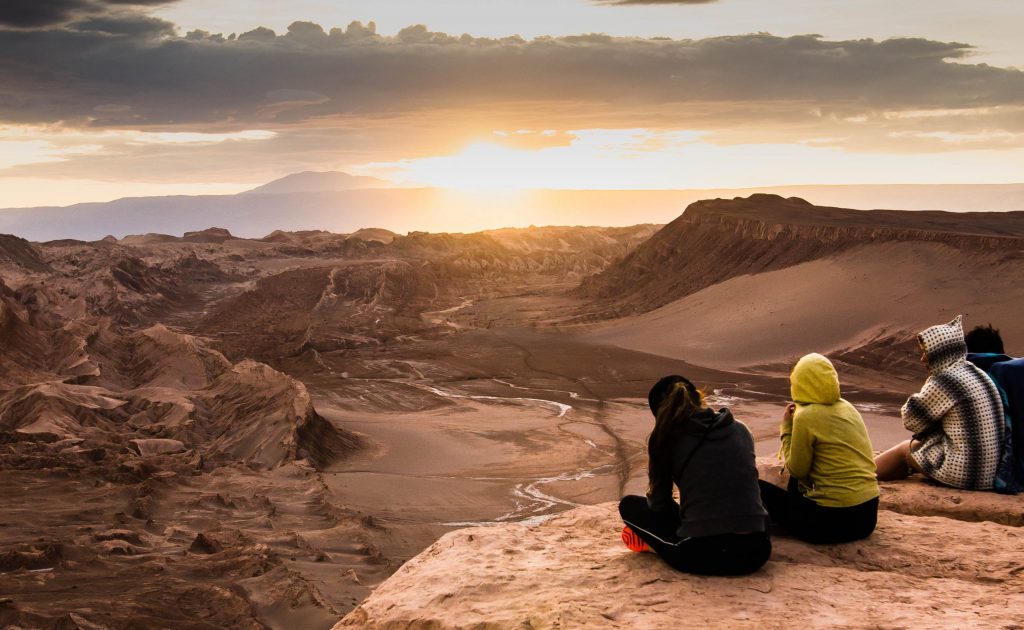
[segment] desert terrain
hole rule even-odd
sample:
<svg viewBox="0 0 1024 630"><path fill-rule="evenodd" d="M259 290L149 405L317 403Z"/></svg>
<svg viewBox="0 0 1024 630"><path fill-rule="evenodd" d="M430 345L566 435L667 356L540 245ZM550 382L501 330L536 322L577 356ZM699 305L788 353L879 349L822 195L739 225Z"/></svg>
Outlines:
<svg viewBox="0 0 1024 630"><path fill-rule="evenodd" d="M915 331L963 312L967 325L991 322L1001 328L1012 354L1023 348L1024 213L868 212L816 206L800 199L758 194L744 199L698 201L666 226L521 228L472 233L275 231L262 238L236 238L226 229L45 242L0 235L0 497L0 624L21 627L330 628L408 561L454 530L475 526L541 540L560 525L554 515L592 505L565 518L594 532L607 530L607 503L645 486L646 391L660 375L684 373L706 390L711 405L728 406L751 428L765 462L777 451L777 422L788 393L787 367L805 352L825 352L836 362L847 398L861 409L879 451L904 437L898 406L925 378L913 344ZM907 537L925 512L918 502L907 517L887 516L886 536ZM784 547L783 555L812 566L837 562ZM836 580L856 580L885 560L874 557ZM999 504L991 520L1016 509ZM1016 536L1020 521L999 525ZM987 528L986 541L1005 534Z"/></svg>
<svg viewBox="0 0 1024 630"><path fill-rule="evenodd" d="M403 567L336 626L336 630L394 628L669 628L684 623L713 628L787 628L796 625L815 628L924 627L1019 628L1024 568L1019 556L1024 510L1016 497L980 492L966 493L912 480L883 485L878 525L870 539L837 545L810 545L786 536L774 536L772 559L757 573L736 577L696 576L677 572L652 554L631 552L615 540L622 526L614 502L572 509L538 525L520 523L451 531ZM776 459L759 460L760 476L785 486Z"/></svg>

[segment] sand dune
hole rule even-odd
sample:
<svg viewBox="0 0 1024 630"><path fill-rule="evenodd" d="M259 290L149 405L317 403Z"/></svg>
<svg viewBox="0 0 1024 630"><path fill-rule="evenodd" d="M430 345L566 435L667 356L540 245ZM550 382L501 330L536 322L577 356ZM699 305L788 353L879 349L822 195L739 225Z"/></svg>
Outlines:
<svg viewBox="0 0 1024 630"><path fill-rule="evenodd" d="M795 359L811 351L827 353L840 365L845 380L864 386L910 393L921 376L914 334L926 327L963 313L967 326L992 323L1001 328L1011 351L1024 344L1024 328L1018 315L1024 294L1016 279L1024 275L1024 215L932 213L868 212L812 206L803 200L759 194L746 199L700 201L620 261L584 281L579 293L594 300L587 318L604 321L580 327L587 339L725 369L784 374Z"/></svg>
<svg viewBox="0 0 1024 630"><path fill-rule="evenodd" d="M599 301L601 314L607 317L644 312L738 276L777 270L836 255L865 245L885 243L940 243L956 249L966 261L980 254L993 253L1017 258L1024 249L1024 213L978 213L863 211L815 206L800 198L783 198L776 195L755 195L745 198L708 200L691 204L685 212L621 260L582 282L580 294Z"/></svg>
<svg viewBox="0 0 1024 630"><path fill-rule="evenodd" d="M739 276L701 290L652 311L598 325L586 336L593 341L683 359L697 364L733 369L771 363L790 362L809 351L841 354L873 343L900 344L927 326L964 314L966 326L993 323L1001 328L1010 347L1024 347L1024 322L1019 315L1024 293L1019 278L1024 277L1024 257L1014 252L984 252L967 254L943 244L891 242L864 245L849 251L774 271Z"/></svg>

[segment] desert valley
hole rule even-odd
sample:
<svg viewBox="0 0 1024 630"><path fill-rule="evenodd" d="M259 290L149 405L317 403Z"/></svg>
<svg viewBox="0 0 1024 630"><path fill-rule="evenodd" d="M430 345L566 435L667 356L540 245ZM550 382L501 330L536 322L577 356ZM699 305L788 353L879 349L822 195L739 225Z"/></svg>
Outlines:
<svg viewBox="0 0 1024 630"><path fill-rule="evenodd" d="M921 628L1024 630L1024 491L1024 358L1024 278L1024 3L1002 0L906 2L793 0L1 0L0 16L0 630L461 630Z"/></svg>
<svg viewBox="0 0 1024 630"><path fill-rule="evenodd" d="M509 228L474 233L275 231L261 238L235 238L227 229L40 242L0 235L0 493L6 502L0 529L0 625L15 627L330 628L348 614L343 627L575 627L599 622L622 627L659 627L677 599L668 568L636 569L601 611L572 607L637 559L620 547L608 503L646 486L647 388L663 374L684 373L752 429L764 474L771 475L791 362L808 351L824 352L837 364L846 397L864 413L876 451L904 438L898 407L925 377L916 355L915 332L961 313L969 325L995 323L1014 351L1024 347L1024 212L982 213L863 211L817 206L800 198L759 194L694 202L668 225ZM1009 548L1018 548L1024 508L1018 497L948 492L918 482L883 488L883 523L872 541L813 552L783 541L767 572L718 588L702 577L688 583L692 598L710 589L713 603L739 625L763 625L722 593L777 584L772 618L783 624L810 612L777 608L800 598L799 587L846 592L823 596L841 626L905 573L919 595L890 601L895 626L917 607L936 607L943 589L966 599L935 619L961 624L980 614L995 627L1013 627L1024 575ZM528 579L548 558L562 567L547 591ZM927 560L919 529L950 555ZM926 580L942 566L956 566L940 585ZM560 527L577 528L579 540L567 539Z"/></svg>

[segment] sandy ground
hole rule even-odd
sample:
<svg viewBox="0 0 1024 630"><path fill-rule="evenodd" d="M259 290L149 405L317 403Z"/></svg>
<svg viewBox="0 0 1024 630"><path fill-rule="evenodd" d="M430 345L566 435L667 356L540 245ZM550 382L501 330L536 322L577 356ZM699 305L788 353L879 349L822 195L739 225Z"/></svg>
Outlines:
<svg viewBox="0 0 1024 630"><path fill-rule="evenodd" d="M570 508L615 500L624 493L642 493L646 485L645 441L653 422L646 404L646 390L659 377L673 372L689 375L707 391L711 406L728 406L753 432L758 455L771 456L777 453L779 416L789 393L786 379L711 370L652 355L599 345L563 334L513 330L459 332L437 341L411 342L361 361L344 361L347 371L306 377L320 413L339 426L363 435L371 446L323 473L335 501L373 517L396 534L382 544L382 552L389 558L408 559L439 536L458 527L539 521ZM862 410L878 450L906 437L892 394L855 390L848 395ZM382 412L384 406L405 406L401 412Z"/></svg>
<svg viewBox="0 0 1024 630"><path fill-rule="evenodd" d="M652 424L645 397L650 384L665 373L685 373L707 390L710 404L731 407L755 434L759 455L776 451L778 416L788 393L785 379L701 368L676 360L595 343L566 334L519 329L477 330L453 327L441 336L412 337L386 346L323 354L317 367L296 364L292 372L306 384L318 412L335 426L359 433L366 448L320 472L293 463L270 472L229 465L207 474L156 474L140 484L125 485L66 471L3 473L0 478L5 504L0 546L9 552L0 573L0 600L10 599L14 608L0 611L0 623L51 624L52 613L113 627L253 627L254 621L278 628L328 628L408 560L448 532L470 525L496 526L513 522L538 522L574 507L612 501L624 493L642 492L645 485L644 442ZM851 396L864 406L873 433L895 425L891 396L868 391ZM514 302L515 309L541 313L545 303L524 298ZM97 605L123 593L127 603L116 607ZM182 372L171 363L164 379ZM478 307L493 314L509 306Z"/></svg>

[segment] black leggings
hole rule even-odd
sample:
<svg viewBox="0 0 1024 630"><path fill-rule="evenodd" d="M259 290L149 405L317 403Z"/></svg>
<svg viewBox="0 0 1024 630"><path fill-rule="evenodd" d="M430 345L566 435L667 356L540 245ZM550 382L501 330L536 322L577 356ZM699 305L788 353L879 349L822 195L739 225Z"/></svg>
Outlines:
<svg viewBox="0 0 1024 630"><path fill-rule="evenodd" d="M680 524L679 506L675 503L665 512L655 512L649 509L645 496L628 495L620 501L619 512L624 522L662 558L672 567L683 572L706 575L740 575L752 573L763 566L771 554L771 542L767 532L739 534L729 534L681 539L676 531Z"/></svg>
<svg viewBox="0 0 1024 630"><path fill-rule="evenodd" d="M772 520L782 526L789 534L807 542L819 544L835 544L867 538L875 530L879 500L877 497L861 504L849 507L824 507L799 494L796 480L790 480L789 489L785 490L766 481L759 480L762 501Z"/></svg>

